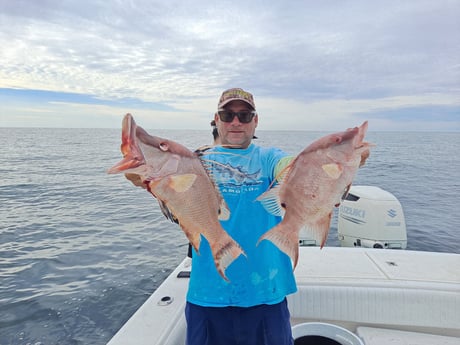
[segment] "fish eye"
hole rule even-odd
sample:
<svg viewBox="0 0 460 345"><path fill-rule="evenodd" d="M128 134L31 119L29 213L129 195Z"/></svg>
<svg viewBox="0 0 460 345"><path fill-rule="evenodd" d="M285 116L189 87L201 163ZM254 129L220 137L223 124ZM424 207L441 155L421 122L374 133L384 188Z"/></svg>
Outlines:
<svg viewBox="0 0 460 345"><path fill-rule="evenodd" d="M163 151L167 151L168 149L168 145L165 143L160 143L159 148Z"/></svg>

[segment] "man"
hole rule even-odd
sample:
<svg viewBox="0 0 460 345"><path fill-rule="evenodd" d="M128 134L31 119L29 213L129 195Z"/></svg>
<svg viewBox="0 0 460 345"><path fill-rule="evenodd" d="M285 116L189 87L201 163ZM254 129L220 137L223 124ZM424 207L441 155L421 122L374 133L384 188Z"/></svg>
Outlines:
<svg viewBox="0 0 460 345"><path fill-rule="evenodd" d="M240 256L227 268L226 274L230 281L226 281L216 272L208 241L202 237L199 253L193 252L192 270L187 297L186 313L187 325L187 345L228 345L232 344L263 345L293 345L286 296L296 291L296 286L290 259L269 241L257 242L261 235L278 223L281 219L268 213L259 202L255 201L258 196L267 190L277 175L291 158L280 149L260 147L251 143L259 120L252 94L238 88L224 91L218 103L218 110L214 118L221 146L216 147L204 158L211 163L210 170L229 208L231 214L229 219L222 222L222 226L243 248L247 256Z"/></svg>

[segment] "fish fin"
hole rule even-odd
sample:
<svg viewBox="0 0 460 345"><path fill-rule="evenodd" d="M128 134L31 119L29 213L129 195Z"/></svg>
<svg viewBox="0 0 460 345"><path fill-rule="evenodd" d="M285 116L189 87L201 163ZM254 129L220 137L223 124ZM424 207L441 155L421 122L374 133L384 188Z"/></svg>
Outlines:
<svg viewBox="0 0 460 345"><path fill-rule="evenodd" d="M219 237L217 242L211 244L211 248L213 255L216 268L219 273L225 281L229 282L229 280L225 274L226 269L241 255L247 256L243 250L238 243L231 238L226 232L222 232L224 233Z"/></svg>
<svg viewBox="0 0 460 345"><path fill-rule="evenodd" d="M341 196L340 197L340 198L334 206L337 207L339 207L341 202L346 199L347 196L351 187L351 183L347 185L344 190Z"/></svg>
<svg viewBox="0 0 460 345"><path fill-rule="evenodd" d="M290 257L293 263L293 269L295 268L298 262L299 248L299 239L298 232L282 222L270 230L260 237L256 245L259 245L260 242L264 240L268 240L271 242L283 252Z"/></svg>
<svg viewBox="0 0 460 345"><path fill-rule="evenodd" d="M230 217L230 211L224 199L222 197L221 202L221 204L220 205L218 219L222 221L228 220Z"/></svg>
<svg viewBox="0 0 460 345"><path fill-rule="evenodd" d="M365 151L364 149L362 153L361 151L360 160L359 167L362 167L365 163L367 159L370 155L370 151L369 149L365 149Z"/></svg>
<svg viewBox="0 0 460 345"><path fill-rule="evenodd" d="M179 192L184 192L188 190L193 184L198 176L195 174L183 174L181 175L174 175L170 177L169 181L169 185L174 191Z"/></svg>
<svg viewBox="0 0 460 345"><path fill-rule="evenodd" d="M200 161L206 172L211 179L214 180L213 176L212 175L212 164L214 162L210 160L206 160L200 157L199 156Z"/></svg>
<svg viewBox="0 0 460 345"><path fill-rule="evenodd" d="M196 233L194 236L193 233L187 232L183 229L186 235L190 242L190 243L193 247L198 255L200 255L200 251L199 250L201 242L201 235L200 233Z"/></svg>
<svg viewBox="0 0 460 345"><path fill-rule="evenodd" d="M286 156L279 161L275 168L275 179L274 181L276 181L281 184L284 180L289 174L297 159L291 156Z"/></svg>
<svg viewBox="0 0 460 345"><path fill-rule="evenodd" d="M338 179L341 175L343 171L344 170L342 165L337 163L328 163L330 164L326 164L322 165L322 168L325 173L331 178L334 179Z"/></svg>
<svg viewBox="0 0 460 345"><path fill-rule="evenodd" d="M279 192L281 185L279 184L265 192L255 199L260 202L267 211L268 212L276 216L284 216L285 211L281 204L279 197Z"/></svg>
<svg viewBox="0 0 460 345"><path fill-rule="evenodd" d="M365 142L364 141L360 147L356 149L358 154L360 154L360 160L359 167L362 167L365 163L368 158L369 158L370 154L370 148L377 145L371 143Z"/></svg>
<svg viewBox="0 0 460 345"><path fill-rule="evenodd" d="M125 176L133 185L147 189L147 186L142 179L141 176L135 173L125 173Z"/></svg>
<svg viewBox="0 0 460 345"><path fill-rule="evenodd" d="M328 236L332 215L332 210L329 214L324 217L314 224L304 226L300 231L301 231L308 236L316 240L320 245L321 250L326 242Z"/></svg>
<svg viewBox="0 0 460 345"><path fill-rule="evenodd" d="M161 210L164 216L168 219L177 224L179 224L179 220L167 206L165 202L159 199L157 199Z"/></svg>
<svg viewBox="0 0 460 345"><path fill-rule="evenodd" d="M270 185L268 190L255 199L260 202L267 211L268 212L274 215L284 217L285 211L279 198L279 194L281 187L286 179L295 163L295 158L289 164L280 170L273 181ZM271 186L278 182L274 187Z"/></svg>

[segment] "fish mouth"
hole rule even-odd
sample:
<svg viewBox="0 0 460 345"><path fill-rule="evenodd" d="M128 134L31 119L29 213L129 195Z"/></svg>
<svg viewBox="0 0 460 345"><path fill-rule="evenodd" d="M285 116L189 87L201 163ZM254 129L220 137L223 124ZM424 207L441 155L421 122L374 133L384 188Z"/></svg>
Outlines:
<svg viewBox="0 0 460 345"><path fill-rule="evenodd" d="M121 150L123 154L124 158L119 162L112 167L106 171L110 174L114 174L133 169L145 164L145 158L138 144L136 134L137 126L131 114L126 114L123 120L122 127L122 141Z"/></svg>

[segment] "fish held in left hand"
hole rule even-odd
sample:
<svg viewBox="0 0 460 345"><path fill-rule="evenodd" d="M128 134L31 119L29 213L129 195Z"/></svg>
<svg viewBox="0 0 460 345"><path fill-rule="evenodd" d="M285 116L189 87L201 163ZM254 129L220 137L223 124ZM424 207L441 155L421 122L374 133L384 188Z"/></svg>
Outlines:
<svg viewBox="0 0 460 345"><path fill-rule="evenodd" d="M280 183L257 198L270 213L283 216L283 221L260 237L259 243L263 240L269 240L292 259L294 269L298 261L299 231L303 228L320 243L321 249L325 244L329 230L333 208L339 205L348 192L358 168L364 164L369 155L372 144L363 141L368 127L367 120L361 126L349 129L343 132L327 135L315 141L302 151L278 176Z"/></svg>
<svg viewBox="0 0 460 345"><path fill-rule="evenodd" d="M222 197L206 171L198 155L185 147L173 141L149 135L145 130L137 126L131 114L127 114L123 119L121 151L124 157L120 162L108 170L109 174L122 173L135 185L147 189L158 201L164 215L179 224L192 245L199 254L201 235L206 238L210 246L218 273L226 280L225 270L232 262L244 252L237 242L233 240L220 224L219 220L226 220L231 215Z"/></svg>

